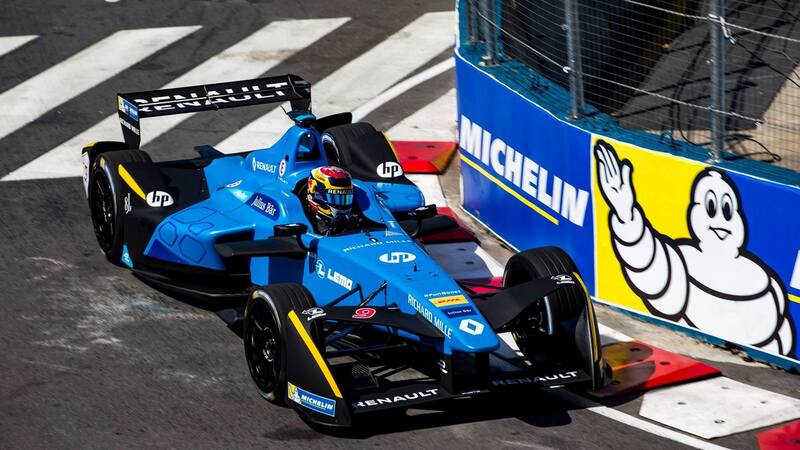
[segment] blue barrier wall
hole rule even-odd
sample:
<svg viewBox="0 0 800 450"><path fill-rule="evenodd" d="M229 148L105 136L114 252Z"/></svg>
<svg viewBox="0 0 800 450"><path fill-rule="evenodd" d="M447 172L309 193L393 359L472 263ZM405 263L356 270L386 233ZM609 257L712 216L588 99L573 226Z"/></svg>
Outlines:
<svg viewBox="0 0 800 450"><path fill-rule="evenodd" d="M504 83L502 68L493 70L480 67L474 49L462 47L455 52L459 116L459 142L464 208L517 250L554 244L565 249L576 262L596 300L699 335L716 343L733 343L757 357L787 367L800 368L797 340L800 327L800 236L796 226L800 212L800 192L796 173L761 167L749 160L712 167L704 162L705 149L677 147L658 148L636 133L618 129L610 118L597 117L592 121L566 121L567 94L556 85L547 86L547 100L526 88Z"/></svg>

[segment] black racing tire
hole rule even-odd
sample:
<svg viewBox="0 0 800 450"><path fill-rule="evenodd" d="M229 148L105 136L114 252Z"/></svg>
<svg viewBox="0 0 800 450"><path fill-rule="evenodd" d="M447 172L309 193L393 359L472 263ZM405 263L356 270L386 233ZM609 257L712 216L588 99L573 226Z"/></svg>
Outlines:
<svg viewBox="0 0 800 450"><path fill-rule="evenodd" d="M535 361L536 355L542 354L542 348L558 349L568 336L568 332L559 326L566 322L573 322L582 312L586 305L585 295L580 284L576 284L565 286L548 296L550 320L547 320L548 312L543 303L539 302L516 320L512 328L512 335L521 351L531 362ZM567 253L560 248L551 246L527 250L514 255L509 260L506 265L503 278L503 287L507 288L537 279L547 278L556 275L578 273L577 267ZM543 334L547 323L554 324L554 336L549 336Z"/></svg>
<svg viewBox="0 0 800 450"><path fill-rule="evenodd" d="M503 279L503 286L506 288L536 279L547 278L554 275L579 273L575 264L569 255L560 247L548 246L524 251L513 255L506 264ZM558 318L571 317L584 309L586 298L582 287L576 280L575 284L560 289L550 296L553 315Z"/></svg>
<svg viewBox="0 0 800 450"><path fill-rule="evenodd" d="M106 151L94 160L90 174L88 190L88 199L93 229L101 250L109 261L115 264L120 265L124 240L124 215L122 211L123 200L122 187L124 182L115 168L121 163L140 162L152 163L148 154L139 150Z"/></svg>
<svg viewBox="0 0 800 450"><path fill-rule="evenodd" d="M323 148L330 163L346 169L352 162L351 154L352 148L352 142L364 135L377 132L371 124L364 122L355 123L335 126L328 129L323 133L321 137Z"/></svg>
<svg viewBox="0 0 800 450"><path fill-rule="evenodd" d="M286 349L286 338L289 325L288 313L293 310L299 315L303 310L317 306L313 296L304 286L294 283L283 283L256 288L250 296L245 309L243 333L245 356L251 377L260 395L274 404L285 405L287 393L287 367L289 356ZM311 328L311 339L319 344L322 335L321 321L316 321Z"/></svg>

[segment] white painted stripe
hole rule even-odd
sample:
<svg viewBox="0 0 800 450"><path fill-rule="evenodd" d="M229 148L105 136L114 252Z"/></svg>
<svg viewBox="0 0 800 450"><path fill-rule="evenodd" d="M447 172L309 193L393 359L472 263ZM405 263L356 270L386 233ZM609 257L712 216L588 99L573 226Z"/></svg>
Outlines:
<svg viewBox="0 0 800 450"><path fill-rule="evenodd" d="M448 11L424 14L398 32L350 62L313 86L312 93L314 113L320 116L352 110L365 103L404 78L410 73L452 45L454 41L455 12ZM292 123L279 108L254 121L216 146L220 150L228 153L271 146Z"/></svg>
<svg viewBox="0 0 800 450"><path fill-rule="evenodd" d="M628 342L634 340L634 339L620 332L605 325L598 323L598 329L601 339L602 345L606 345L621 342Z"/></svg>
<svg viewBox="0 0 800 450"><path fill-rule="evenodd" d="M198 25L197 26L154 28L119 31L14 87L0 95L0 105L7 105L0 109L0 139L12 133L59 105L69 100L167 46L200 28Z"/></svg>
<svg viewBox="0 0 800 450"><path fill-rule="evenodd" d="M429 174L406 174L406 177L411 181L422 191L426 204L434 204L441 207L447 207L448 205L444 195L437 175Z"/></svg>
<svg viewBox="0 0 800 450"><path fill-rule="evenodd" d="M460 242L458 243L434 244L424 246L426 250L435 261L452 277L457 280L468 279L485 279L503 275L503 267L475 242Z"/></svg>
<svg viewBox="0 0 800 450"><path fill-rule="evenodd" d="M439 98L405 118L390 129L387 134L391 139L396 140L441 141L456 141L457 126L455 89L452 89Z"/></svg>
<svg viewBox="0 0 800 450"><path fill-rule="evenodd" d="M286 59L347 22L350 18L333 18L329 19L294 20L273 22L199 65L166 85L161 89L259 77ZM2 181L38 178L49 178L81 176L81 165L79 154L80 148L92 140L120 140L121 132L117 116L113 114L97 124L6 176ZM144 120L142 124L142 146L189 118L193 113ZM203 143L188 143L189 146Z"/></svg>
<svg viewBox="0 0 800 450"><path fill-rule="evenodd" d="M21 36L10 36L0 37L0 56L1 56L14 50L38 37L37 35L25 35Z"/></svg>
<svg viewBox="0 0 800 450"><path fill-rule="evenodd" d="M556 390L547 390L545 392L581 408L613 420L649 433L654 435L680 443L694 448L706 450L725 450L726 448L655 424L638 418L612 408L607 407L568 391L561 389ZM646 447L646 445L640 445L640 447Z"/></svg>
<svg viewBox="0 0 800 450"><path fill-rule="evenodd" d="M362 105L352 112L354 122L360 121L370 113L384 104L420 84L453 68L454 66L454 58L449 58L395 85Z"/></svg>
<svg viewBox="0 0 800 450"><path fill-rule="evenodd" d="M710 379L656 390L645 393L640 412L641 416L707 439L725 436L772 425L800 418L800 400L741 383L724 377L717 377Z"/></svg>

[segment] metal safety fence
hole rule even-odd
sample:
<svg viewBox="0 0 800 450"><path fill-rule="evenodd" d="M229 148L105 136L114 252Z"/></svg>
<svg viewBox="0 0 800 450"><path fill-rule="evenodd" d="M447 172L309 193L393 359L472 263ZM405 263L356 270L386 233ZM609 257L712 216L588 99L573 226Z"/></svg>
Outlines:
<svg viewBox="0 0 800 450"><path fill-rule="evenodd" d="M482 48L484 66L501 66L510 62L521 63L569 91L570 115L575 119L604 113L626 129L645 131L660 143L682 141L709 148L709 160L750 158L800 171L800 1L789 0L463 0L467 22L465 42ZM523 83L536 85L524 71L510 70L505 73Z"/></svg>

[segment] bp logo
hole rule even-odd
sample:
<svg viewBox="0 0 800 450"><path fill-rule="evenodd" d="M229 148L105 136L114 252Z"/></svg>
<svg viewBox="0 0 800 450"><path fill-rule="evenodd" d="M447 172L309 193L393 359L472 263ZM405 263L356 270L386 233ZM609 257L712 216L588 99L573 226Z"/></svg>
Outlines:
<svg viewBox="0 0 800 450"><path fill-rule="evenodd" d="M317 274L319 278L325 278L325 266L322 260L317 260L315 267L316 273Z"/></svg>
<svg viewBox="0 0 800 450"><path fill-rule="evenodd" d="M403 263L414 261L416 258L415 254L404 252L391 252L383 254L378 258L381 262L394 264Z"/></svg>

